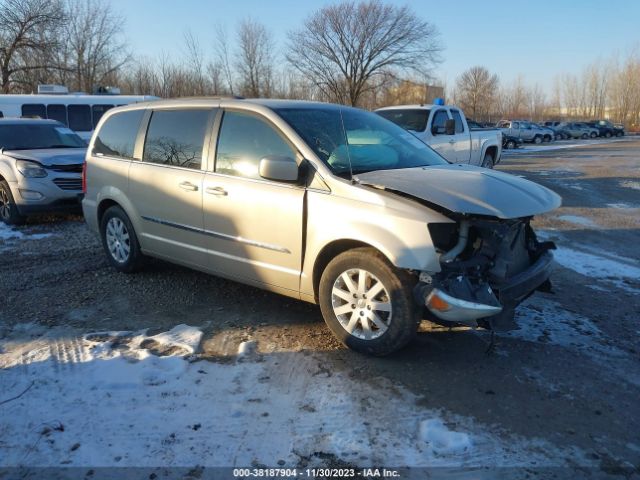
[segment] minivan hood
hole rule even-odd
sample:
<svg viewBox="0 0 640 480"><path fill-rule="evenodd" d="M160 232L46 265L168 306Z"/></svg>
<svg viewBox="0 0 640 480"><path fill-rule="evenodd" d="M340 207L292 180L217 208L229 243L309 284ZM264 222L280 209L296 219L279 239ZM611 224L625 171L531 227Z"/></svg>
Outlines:
<svg viewBox="0 0 640 480"><path fill-rule="evenodd" d="M441 207L452 212L490 216L506 219L531 216L549 211L559 207L561 203L561 197L549 189L540 185L516 176L484 168L464 165L440 165L434 166L403 169L374 171L356 175L359 183L402 193Z"/></svg>
<svg viewBox="0 0 640 480"><path fill-rule="evenodd" d="M36 161L44 166L63 165L68 165L83 164L86 153L86 148L55 148L53 149L16 150L9 150L2 152L6 155L18 160Z"/></svg>

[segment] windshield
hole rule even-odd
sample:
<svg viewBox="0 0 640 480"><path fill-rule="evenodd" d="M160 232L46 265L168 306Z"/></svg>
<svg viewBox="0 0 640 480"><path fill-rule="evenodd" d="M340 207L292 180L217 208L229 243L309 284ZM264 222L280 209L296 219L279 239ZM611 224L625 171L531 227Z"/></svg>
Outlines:
<svg viewBox="0 0 640 480"><path fill-rule="evenodd" d="M71 130L62 125L48 124L9 124L5 125L0 125L0 147L6 150L23 150L57 148L86 148L85 142L76 134Z"/></svg>
<svg viewBox="0 0 640 480"><path fill-rule="evenodd" d="M305 141L321 160L337 175L354 174L377 170L397 169L447 164L445 160L419 139L399 126L373 113L351 108L285 108L274 109Z"/></svg>
<svg viewBox="0 0 640 480"><path fill-rule="evenodd" d="M426 128L430 110L424 109L402 110L382 110L375 113L403 128L410 131L423 132Z"/></svg>

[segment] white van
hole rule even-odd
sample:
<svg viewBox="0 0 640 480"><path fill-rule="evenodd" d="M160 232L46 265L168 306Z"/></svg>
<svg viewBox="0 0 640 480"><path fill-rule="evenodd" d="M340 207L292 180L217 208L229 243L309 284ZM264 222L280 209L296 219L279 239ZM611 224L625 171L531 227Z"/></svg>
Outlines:
<svg viewBox="0 0 640 480"><path fill-rule="evenodd" d="M49 94L0 94L0 118L13 117L19 118L24 117L50 119L57 120L76 132L82 138L88 141L95 127L104 113L111 108L144 101L157 100L156 96L107 94L93 95L81 93L68 93L65 87L59 87L55 89L48 90L61 93ZM41 85L38 92L47 91L41 87L50 87Z"/></svg>

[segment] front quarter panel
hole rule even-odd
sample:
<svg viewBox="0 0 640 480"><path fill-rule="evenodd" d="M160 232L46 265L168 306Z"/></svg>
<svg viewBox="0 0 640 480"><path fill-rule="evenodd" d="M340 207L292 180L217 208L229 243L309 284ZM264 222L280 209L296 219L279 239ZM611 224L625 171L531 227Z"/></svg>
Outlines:
<svg viewBox="0 0 640 480"><path fill-rule="evenodd" d="M308 210L307 231L307 242L301 282L301 294L309 296L314 295L313 272L316 259L325 246L340 240L352 240L368 244L380 251L394 265L399 268L440 272L438 256L431 240L427 226L431 222L448 223L452 220L415 202L401 198L385 191L374 192L362 187L350 187L360 190L358 201L351 195L345 197L335 193L308 192L307 206Z"/></svg>

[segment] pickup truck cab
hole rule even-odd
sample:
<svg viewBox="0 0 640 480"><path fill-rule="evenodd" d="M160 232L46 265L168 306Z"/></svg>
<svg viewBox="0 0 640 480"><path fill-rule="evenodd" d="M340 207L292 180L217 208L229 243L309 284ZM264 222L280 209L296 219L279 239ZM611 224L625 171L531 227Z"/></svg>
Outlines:
<svg viewBox="0 0 640 480"><path fill-rule="evenodd" d="M500 120L497 125L504 135L507 135L520 138L524 141L539 144L545 141L550 141L553 137L553 132L545 128L542 128L530 122L519 120Z"/></svg>
<svg viewBox="0 0 640 480"><path fill-rule="evenodd" d="M471 129L462 110L454 106L436 105L411 105L387 107L376 110L375 113L399 125L412 133L451 163L476 165L491 168L500 161L502 150L502 133L495 129Z"/></svg>

